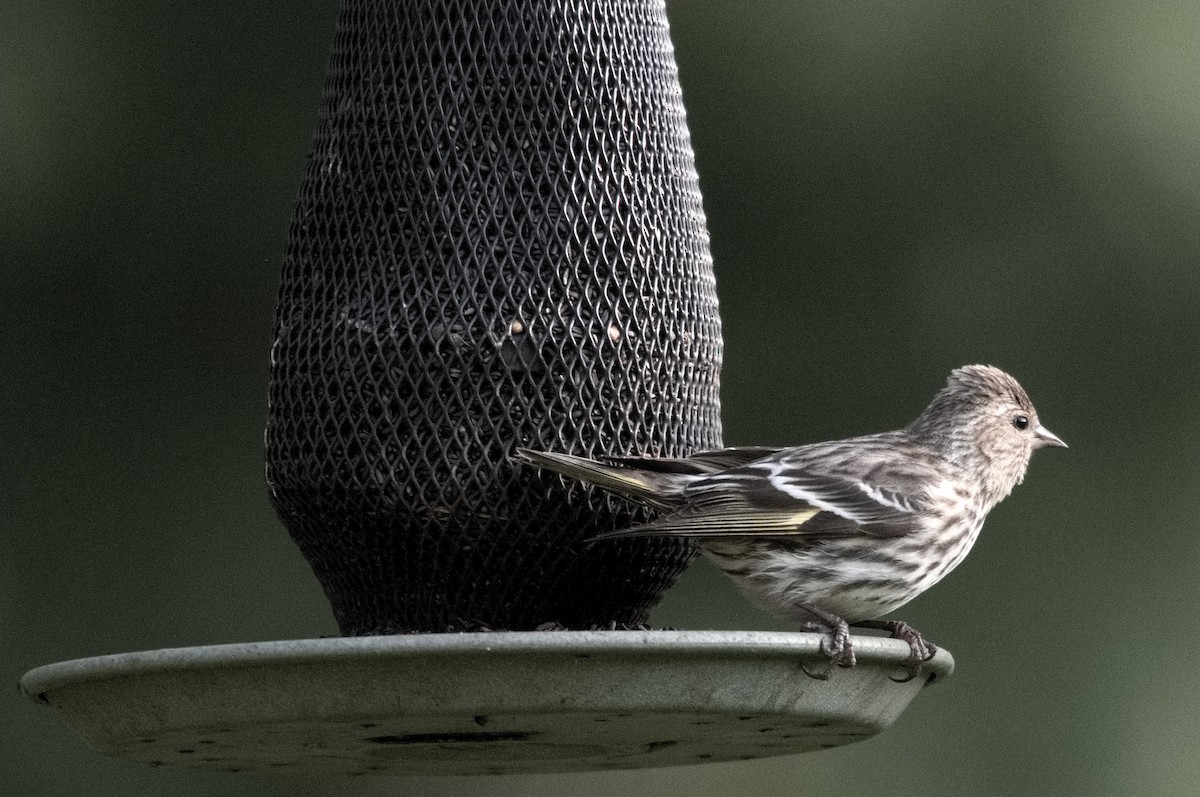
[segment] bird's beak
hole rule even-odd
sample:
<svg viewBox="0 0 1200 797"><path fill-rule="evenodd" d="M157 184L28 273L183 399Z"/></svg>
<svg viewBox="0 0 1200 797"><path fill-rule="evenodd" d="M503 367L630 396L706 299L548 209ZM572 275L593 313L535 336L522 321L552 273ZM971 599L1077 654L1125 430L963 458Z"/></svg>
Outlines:
<svg viewBox="0 0 1200 797"><path fill-rule="evenodd" d="M1061 439L1043 426L1039 425L1034 434L1035 442L1033 447L1037 448L1049 446L1068 448L1067 444Z"/></svg>

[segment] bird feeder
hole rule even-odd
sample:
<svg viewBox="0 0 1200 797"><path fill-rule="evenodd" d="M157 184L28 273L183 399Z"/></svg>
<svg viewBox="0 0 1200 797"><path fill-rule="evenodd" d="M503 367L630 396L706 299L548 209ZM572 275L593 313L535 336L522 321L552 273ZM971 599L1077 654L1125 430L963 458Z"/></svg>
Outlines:
<svg viewBox="0 0 1200 797"><path fill-rule="evenodd" d="M55 708L100 752L141 761L237 771L302 771L341 774L462 774L672 765L808 751L859 740L888 726L925 682L896 683L909 652L905 643L869 637L856 641L859 665L814 681L803 668L823 662L815 634L646 631L649 612L695 554L685 541L645 539L589 544L591 536L649 519L620 500L513 462L517 445L575 453L680 456L721 445L719 411L720 323L703 211L663 0L343 0L320 119L290 230L272 346L267 458L271 501L325 591L343 637L129 653L50 665L25 675L23 690ZM953 661L941 652L924 672L945 677Z"/></svg>

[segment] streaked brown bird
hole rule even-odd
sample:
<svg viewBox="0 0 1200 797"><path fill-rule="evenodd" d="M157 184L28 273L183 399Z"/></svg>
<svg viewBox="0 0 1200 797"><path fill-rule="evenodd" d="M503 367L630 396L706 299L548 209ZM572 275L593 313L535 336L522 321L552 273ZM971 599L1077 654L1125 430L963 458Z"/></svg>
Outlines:
<svg viewBox="0 0 1200 797"><path fill-rule="evenodd" d="M993 366L969 365L953 370L946 385L912 424L900 430L790 448L746 447L705 451L686 458L608 457L595 460L560 453L517 449L525 461L618 494L662 513L650 523L597 536L596 540L657 535L690 537L759 607L826 634L821 647L835 665L849 667L856 662L848 626L883 629L910 645L909 678L914 677L937 648L903 621L879 620L938 582L963 560L976 540L988 512L1022 481L1034 449L1067 445L1042 425L1026 392L1014 378Z"/></svg>

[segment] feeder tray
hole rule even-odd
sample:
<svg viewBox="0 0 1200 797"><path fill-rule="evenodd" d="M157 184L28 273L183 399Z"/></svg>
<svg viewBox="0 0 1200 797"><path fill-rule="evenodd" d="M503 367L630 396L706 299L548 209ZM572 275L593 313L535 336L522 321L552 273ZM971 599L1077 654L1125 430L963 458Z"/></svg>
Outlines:
<svg viewBox="0 0 1200 797"><path fill-rule="evenodd" d="M888 727L927 682L952 673L953 657L941 650L917 679L898 684L910 649L900 641L876 637L856 637L857 667L831 670L828 680L817 680L804 673L828 668L818 635L805 633L698 631L567 631L408 635L267 642L167 649L82 659L42 666L25 674L20 687L32 700L56 708L91 747L112 758L221 771L321 775L468 775L553 772L669 766L791 754L835 747L868 738Z"/></svg>

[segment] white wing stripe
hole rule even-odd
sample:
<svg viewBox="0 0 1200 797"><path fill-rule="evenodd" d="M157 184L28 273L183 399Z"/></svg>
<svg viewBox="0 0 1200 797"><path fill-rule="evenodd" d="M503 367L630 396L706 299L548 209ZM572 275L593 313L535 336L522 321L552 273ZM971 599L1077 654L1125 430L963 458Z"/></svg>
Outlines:
<svg viewBox="0 0 1200 797"><path fill-rule="evenodd" d="M825 500L819 495L811 492L790 481L780 473L785 467L777 465L771 469L768 480L773 488L798 500L803 501L822 510L829 511L856 524L863 524L867 519L860 516L843 506L831 503Z"/></svg>
<svg viewBox="0 0 1200 797"><path fill-rule="evenodd" d="M855 483L855 486L871 499L882 505L891 507L902 512L911 514L915 511L911 504L900 495L893 493L886 495L876 487L860 481Z"/></svg>

